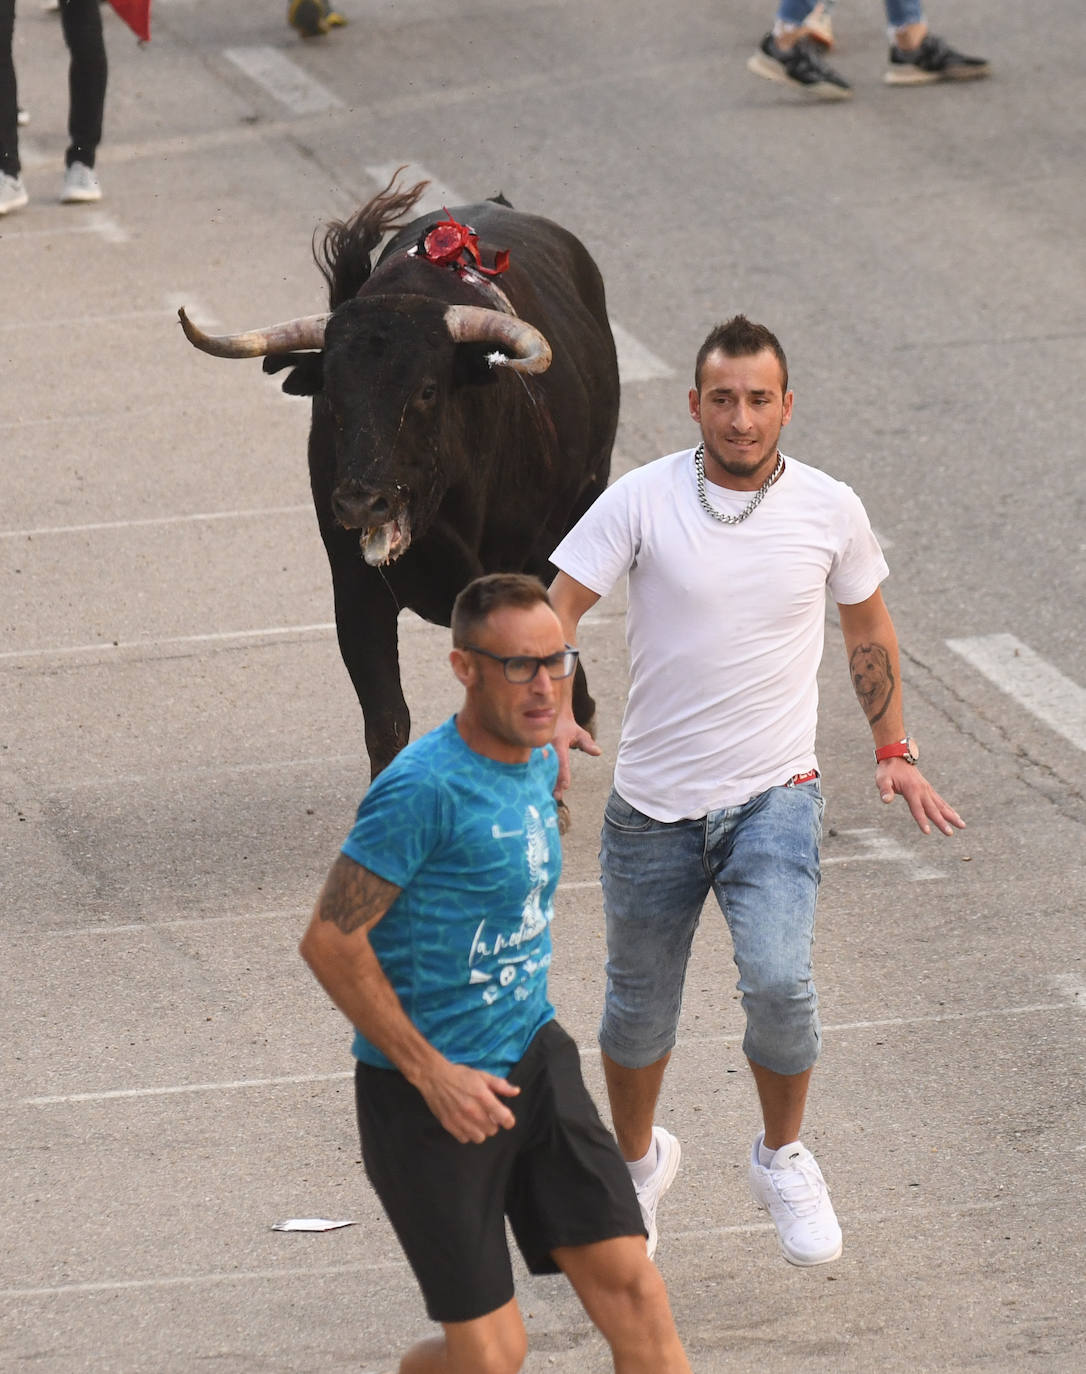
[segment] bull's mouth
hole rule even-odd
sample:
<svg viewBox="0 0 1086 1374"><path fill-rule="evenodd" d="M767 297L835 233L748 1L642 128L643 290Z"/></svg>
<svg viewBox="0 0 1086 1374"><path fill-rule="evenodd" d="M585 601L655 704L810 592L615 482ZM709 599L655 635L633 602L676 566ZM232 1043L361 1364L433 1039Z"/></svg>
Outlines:
<svg viewBox="0 0 1086 1374"><path fill-rule="evenodd" d="M365 562L371 566L383 566L396 560L407 550L411 541L411 531L406 515L399 519L395 519L363 531L360 536L360 547Z"/></svg>

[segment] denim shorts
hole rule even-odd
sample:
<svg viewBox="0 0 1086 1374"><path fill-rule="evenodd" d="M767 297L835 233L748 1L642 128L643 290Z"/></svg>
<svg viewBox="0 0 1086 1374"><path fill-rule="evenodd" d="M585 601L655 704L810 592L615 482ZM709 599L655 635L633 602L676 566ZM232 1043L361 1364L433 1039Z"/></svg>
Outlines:
<svg viewBox="0 0 1086 1374"><path fill-rule="evenodd" d="M690 949L707 894L712 889L730 930L747 1026L742 1049L749 1059L775 1073L793 1075L813 1067L820 1051L821 1035L812 962L823 800L817 780L771 788L739 806L714 811L696 820L659 822L642 813L612 790L605 812L600 855L608 947L606 998L599 1036L602 1051L623 1067L642 1068L664 1057L674 1046Z"/></svg>

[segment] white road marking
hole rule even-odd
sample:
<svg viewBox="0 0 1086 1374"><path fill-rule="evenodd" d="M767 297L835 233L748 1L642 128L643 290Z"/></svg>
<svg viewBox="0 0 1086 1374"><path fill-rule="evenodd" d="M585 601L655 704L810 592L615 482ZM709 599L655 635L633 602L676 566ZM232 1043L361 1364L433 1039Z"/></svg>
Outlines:
<svg viewBox="0 0 1086 1374"><path fill-rule="evenodd" d="M228 511L209 512L97 522L75 525L5 530L0 530L0 539L28 539L56 535L67 535L167 525L228 520L259 519L282 515L314 512L310 503L268 508L253 508Z"/></svg>
<svg viewBox="0 0 1086 1374"><path fill-rule="evenodd" d="M25 1106L54 1106L122 1099L159 1097L190 1093L271 1087L343 1080L353 1076L353 1070L292 1076L213 1082L30 1097L21 1100ZM980 1019L1052 1012L1066 1012L1074 1006L1067 1001L1006 1008L986 1008L928 1016L898 1017L822 1026L823 1034L865 1029L881 1029L899 1026L931 1025ZM732 1035L679 1037L677 1044L683 1048L722 1044L741 1044L742 1033ZM586 1044L579 1047L582 1058L600 1053L597 1046Z"/></svg>
<svg viewBox="0 0 1086 1374"><path fill-rule="evenodd" d="M612 319L611 326L617 352L620 378L623 383L671 378L675 375L674 370L643 345L623 327Z"/></svg>
<svg viewBox="0 0 1086 1374"><path fill-rule="evenodd" d="M385 1260L361 1260L339 1265L241 1271L235 1270L139 1279L102 1280L0 1289L0 1299L19 1300L72 1296L116 1291L195 1287L217 1283L260 1282L320 1278L350 1274L359 1275L377 1271L407 1270L406 1258L395 1257ZM776 1227L770 1220L668 1231L669 1242L690 1241L703 1244L707 1238L773 1233ZM963 1202L946 1206L909 1206L910 1216L962 1217L996 1211L1008 1205L1009 1199L997 1198L978 1202ZM887 1222L900 1222L900 1212L849 1211L846 1218L851 1226L884 1227ZM1035 1199L1015 1198L1015 1205L1029 1207ZM377 1374L377 1366L360 1374Z"/></svg>
<svg viewBox="0 0 1086 1374"><path fill-rule="evenodd" d="M45 318L37 317L11 322L0 321L0 332L19 330L60 328L67 329L106 325L114 323L144 320L160 320L171 312L153 309L149 310L115 311L99 314L65 317Z"/></svg>
<svg viewBox="0 0 1086 1374"><path fill-rule="evenodd" d="M104 241L117 244L129 242L129 234L110 215L95 211L76 210L71 221L48 228L17 228L11 231L5 226L3 236L5 243L21 239L41 239L52 238L67 234L98 234Z"/></svg>
<svg viewBox="0 0 1086 1374"><path fill-rule="evenodd" d="M244 642L248 640L266 638L279 638L318 632L326 633L336 630L333 622L322 622L313 624L227 631L195 635L96 643L81 645L7 651L0 654L0 660L38 659L59 655L63 656L92 653L118 654L127 651L141 652L146 650L201 643Z"/></svg>
<svg viewBox="0 0 1086 1374"><path fill-rule="evenodd" d="M616 345L621 383L626 383L674 377L673 370L612 318L611 326ZM416 205L416 213L420 215L465 203L464 198L452 188L438 180L424 166L408 162L399 179L399 185L408 186L418 181L429 180L430 184ZM387 185L401 164L391 162L366 166L366 173L382 187ZM494 188L489 194L496 195L500 188Z"/></svg>
<svg viewBox="0 0 1086 1374"><path fill-rule="evenodd" d="M308 75L303 69L276 49L266 45L224 48L223 55L248 77L282 104L297 114L313 114L344 107L344 102L331 91Z"/></svg>
<svg viewBox="0 0 1086 1374"><path fill-rule="evenodd" d="M365 166L365 171L380 188L385 187L402 164L404 168L397 183L402 189L424 180L430 183L415 206L413 215L426 214L464 203L464 199L455 191L419 164L390 162ZM498 193L496 187L492 194Z"/></svg>
<svg viewBox="0 0 1086 1374"><path fill-rule="evenodd" d="M1086 689L1064 675L1025 644L1009 634L994 634L985 636L947 640L947 645L1008 695L1080 750L1086 750Z"/></svg>
<svg viewBox="0 0 1086 1374"><path fill-rule="evenodd" d="M112 1090L64 1095L44 1096L24 1099L26 1105L42 1106L135 1098L155 1097L211 1091L226 1091L246 1088L279 1086L340 1080L353 1077L353 1070L303 1075L193 1084L171 1085L158 1087Z"/></svg>
<svg viewBox="0 0 1086 1374"><path fill-rule="evenodd" d="M406 1269L406 1260L397 1259L388 1261L369 1261L333 1266L245 1271L212 1272L198 1275L169 1276L160 1278L85 1282L51 1286L29 1287L18 1289L0 1289L0 1298L10 1299L60 1296L112 1291L198 1286L211 1283L241 1281L291 1280L301 1277L322 1277L361 1272L372 1269Z"/></svg>
<svg viewBox="0 0 1086 1374"><path fill-rule="evenodd" d="M938 879L945 876L942 870L930 866L916 859L913 851L875 827L840 830L837 835L851 836L858 841L860 848L856 853L821 857L822 867L843 864L866 862L889 862L900 863L908 867L907 879L915 881Z"/></svg>
<svg viewBox="0 0 1086 1374"><path fill-rule="evenodd" d="M1061 973L1052 976L1049 980L1053 986L1070 999L1071 1003L1086 1012L1086 986L1076 974Z"/></svg>

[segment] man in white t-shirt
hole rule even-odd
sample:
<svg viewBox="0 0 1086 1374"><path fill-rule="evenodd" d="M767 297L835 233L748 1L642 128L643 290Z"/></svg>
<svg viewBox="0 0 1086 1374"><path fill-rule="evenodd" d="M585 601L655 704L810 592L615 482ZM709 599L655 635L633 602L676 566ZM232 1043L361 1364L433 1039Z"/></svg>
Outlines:
<svg viewBox="0 0 1086 1374"><path fill-rule="evenodd" d="M753 1143L749 1175L754 1197L772 1216L786 1260L806 1266L838 1258L842 1235L818 1164L799 1139L810 1079L821 1046L812 953L823 805L816 754L817 672L823 648L826 588L837 604L853 681L874 737L877 785L884 803L901 793L921 830L949 834L964 824L916 767L917 746L904 729L896 635L879 588L888 570L861 503L848 486L780 452L777 441L794 405L783 350L771 331L740 316L712 330L699 351L689 405L703 442L624 475L601 496L551 556L559 571L550 594L571 645L582 615L626 575L630 689L600 849L608 944L607 990L599 1038L616 1135L637 1189L652 1249L656 1240L656 1207L679 1167L680 1142L652 1122L676 1030L690 945L710 888L730 927L747 1025L744 1046L762 1106L763 1128ZM559 795L569 783L568 748L601 751L567 712L554 738L560 752Z"/></svg>

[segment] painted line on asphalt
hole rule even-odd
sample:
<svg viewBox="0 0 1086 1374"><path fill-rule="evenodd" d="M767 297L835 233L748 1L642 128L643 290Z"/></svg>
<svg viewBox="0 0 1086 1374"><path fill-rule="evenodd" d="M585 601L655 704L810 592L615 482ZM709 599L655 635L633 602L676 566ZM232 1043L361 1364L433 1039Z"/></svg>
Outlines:
<svg viewBox="0 0 1086 1374"><path fill-rule="evenodd" d="M121 640L105 643L7 651L0 653L0 661L24 660L31 661L57 656L71 656L96 653L113 655L189 645L215 643L241 643L262 639L274 640L314 633L335 632L334 622L321 622L305 625L270 627L138 640Z"/></svg>
<svg viewBox="0 0 1086 1374"><path fill-rule="evenodd" d="M96 653L112 656L201 644L227 645L265 639L273 641L316 634L326 634L335 632L335 622L317 622L309 624L265 627L167 637L111 641L78 645L29 648L0 652L0 661L38 661L43 659ZM406 633L448 634L444 627L433 625L412 614L398 622L401 637ZM260 765L243 765L247 768Z"/></svg>
<svg viewBox="0 0 1086 1374"><path fill-rule="evenodd" d="M222 1272L137 1279L95 1280L58 1285L47 1285L0 1289L0 1299L16 1300L49 1297L79 1296L104 1292L193 1287L219 1283L260 1282L316 1278L381 1271L407 1271L407 1259L396 1257L388 1260L363 1260L337 1265ZM1003 1197L984 1201L955 1203L945 1206L909 1205L909 1216L964 1217L997 1211L1011 1204L1028 1209L1051 1197L1050 1192L1042 1197L1016 1198ZM775 1233L776 1228L769 1219L753 1222L668 1231L668 1240L704 1242L705 1238ZM840 1215L850 1226L882 1227L889 1222L900 1224L901 1211L850 1211Z"/></svg>
<svg viewBox="0 0 1086 1374"><path fill-rule="evenodd" d="M945 877L944 871L916 860L912 850L874 827L839 830L837 835L854 837L861 847L858 853L822 857L821 862L822 867L864 862L877 862L900 863L908 866L907 878L911 881L926 881Z"/></svg>
<svg viewBox="0 0 1086 1374"><path fill-rule="evenodd" d="M623 384L634 382L667 379L675 376L674 370L642 344L621 325L612 319L611 327L617 354L620 379Z"/></svg>
<svg viewBox="0 0 1086 1374"><path fill-rule="evenodd" d="M67 317L43 318L38 317L10 322L0 321L0 333L17 330L34 330L58 328L66 329L124 323L143 320L161 319L170 312L160 309L145 309L147 310L113 311L106 313Z"/></svg>
<svg viewBox="0 0 1086 1374"><path fill-rule="evenodd" d="M947 645L1020 705L1080 750L1086 751L1086 689L1067 677L1028 646L1010 634L994 634L980 637L948 639Z"/></svg>
<svg viewBox="0 0 1086 1374"><path fill-rule="evenodd" d="M674 376L674 370L639 341L622 326L612 320L611 325L618 357L620 379L622 383L670 378ZM398 183L403 187L424 180L429 180L430 184L421 196L414 213L422 215L465 203L464 198L446 184L435 177L421 164L407 163ZM366 166L366 173L381 187L388 185L401 163L389 162Z"/></svg>
<svg viewBox="0 0 1086 1374"><path fill-rule="evenodd" d="M274 48L266 45L230 47L223 50L224 57L280 103L296 114L315 114L334 109L344 109L344 102L325 86L315 80L301 67Z"/></svg>
<svg viewBox="0 0 1086 1374"><path fill-rule="evenodd" d="M196 1286L225 1282L245 1282L332 1276L374 1270L407 1269L407 1260L394 1259L387 1261L361 1261L343 1265L245 1271L211 1272L206 1274L171 1276L152 1279L107 1280L80 1282L62 1285L0 1289L0 1298L10 1299L89 1294L101 1292Z"/></svg>
<svg viewBox="0 0 1086 1374"><path fill-rule="evenodd" d="M5 243L15 240L48 239L71 234L95 234L108 243L121 244L129 242L129 235L112 216L98 212L83 211L79 221L47 228L18 229L10 230L5 226L3 236Z"/></svg>
<svg viewBox="0 0 1086 1374"><path fill-rule="evenodd" d="M29 539L46 536L69 535L190 523L251 519L264 519L269 517L313 512L312 502L264 508L251 508L211 512L200 512L167 516L148 517L60 526L30 527L23 529L0 530L0 539Z"/></svg>
<svg viewBox="0 0 1086 1374"><path fill-rule="evenodd" d="M22 1099L23 1105L45 1107L124 1099L141 1099L196 1093L285 1086L342 1080L353 1076L352 1070L338 1072L200 1083L37 1096ZM932 1025L988 1018L1066 1011L1074 1008L1073 1004L1064 1001L1008 1008L987 1008L929 1016L900 1017L826 1025L822 1027L823 1033L838 1033L862 1029L883 1029L897 1026ZM723 1036L678 1037L677 1045L684 1048L723 1044L741 1044L742 1034ZM585 1045L580 1047L581 1057L599 1056L598 1046Z"/></svg>

